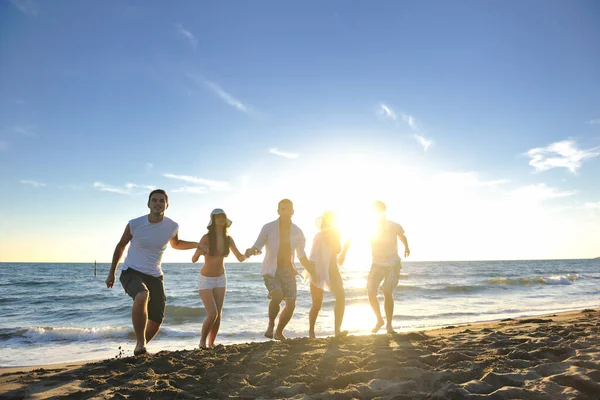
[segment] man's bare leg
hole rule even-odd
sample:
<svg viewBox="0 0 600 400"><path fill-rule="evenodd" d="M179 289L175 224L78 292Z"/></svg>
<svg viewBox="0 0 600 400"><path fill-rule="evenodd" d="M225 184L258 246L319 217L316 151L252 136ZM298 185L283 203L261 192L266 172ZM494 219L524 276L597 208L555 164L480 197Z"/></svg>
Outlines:
<svg viewBox="0 0 600 400"><path fill-rule="evenodd" d="M161 326L161 323L152 320L148 320L146 326L146 331L145 335L146 339L146 343L150 342L156 335L159 331Z"/></svg>
<svg viewBox="0 0 600 400"><path fill-rule="evenodd" d="M296 299L285 299L285 306L280 315L278 325L276 330L273 336L274 339L279 340L285 340L286 338L283 333L285 327L291 319L293 315L295 308L296 303Z"/></svg>
<svg viewBox="0 0 600 400"><path fill-rule="evenodd" d="M384 306L386 314L387 326L386 324L387 333L390 334L396 333L393 329L392 323L394 310L394 302L393 291L384 291Z"/></svg>
<svg viewBox="0 0 600 400"><path fill-rule="evenodd" d="M134 355L142 354L146 352L145 346L146 344L146 327L148 319L147 318L147 305L149 298L149 291L143 291L138 293L135 297L132 309L132 322L136 337L136 345L134 351Z"/></svg>
<svg viewBox="0 0 600 400"><path fill-rule="evenodd" d="M279 290L274 290L271 294L271 300L269 304L269 324L264 336L271 339L274 338L274 330L275 320L280 310L280 304L283 299L283 293Z"/></svg>
<svg viewBox="0 0 600 400"><path fill-rule="evenodd" d="M377 295L377 291L373 291L369 290L368 294L369 302L377 319L376 325L371 332L373 333L377 333L381 327L385 324L381 314L379 301Z"/></svg>

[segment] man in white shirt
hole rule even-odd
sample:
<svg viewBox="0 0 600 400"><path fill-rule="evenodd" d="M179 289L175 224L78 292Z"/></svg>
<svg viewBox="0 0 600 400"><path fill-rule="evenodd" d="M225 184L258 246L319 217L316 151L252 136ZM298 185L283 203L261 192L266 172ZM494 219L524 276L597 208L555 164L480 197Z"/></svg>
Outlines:
<svg viewBox="0 0 600 400"><path fill-rule="evenodd" d="M304 268L310 271L314 271L314 264L307 259L305 251L305 237L303 233L291 220L294 213L293 204L289 199L282 199L278 205L279 219L264 225L254 245L245 252L247 258L252 255L261 254L262 247L266 247L266 252L261 269L261 274L268 290L269 306L269 324L264 336L268 338L273 338L277 340L286 340L283 330L291 319L295 310L297 292L296 279L297 271L294 264L294 253ZM275 320L280 310L280 303L285 300L285 306L280 316L278 324L274 331Z"/></svg>
<svg viewBox="0 0 600 400"><path fill-rule="evenodd" d="M369 302L377 318L377 322L375 327L371 332L376 333L384 324L380 309L380 304L377 296L380 285L384 295L384 307L386 314L387 325L386 326L388 333L394 333L392 325L392 321L394 309L394 300L393 293L398 284L399 277L401 266L401 262L398 252L398 238L405 246L404 256L408 257L410 253L408 242L401 225L393 222L386 219L386 207L384 203L380 201L375 201L374 206L375 210L378 214L377 232L371 241L372 255L372 264L367 283L367 289Z"/></svg>
<svg viewBox="0 0 600 400"><path fill-rule="evenodd" d="M166 305L166 298L164 290L163 273L161 266L162 256L169 242L173 248L180 250L194 249L198 247L199 243L180 240L178 236L178 224L163 215L168 207L168 197L165 191L161 189L156 189L150 193L148 202L149 214L129 221L121 238L115 249L109 273L106 282L107 288L112 288L116 278L116 269L127 245L131 242L122 270L120 280L125 292L133 298L132 315L132 320L137 342L134 351L134 356L146 353L146 345L158 332L163 321Z"/></svg>

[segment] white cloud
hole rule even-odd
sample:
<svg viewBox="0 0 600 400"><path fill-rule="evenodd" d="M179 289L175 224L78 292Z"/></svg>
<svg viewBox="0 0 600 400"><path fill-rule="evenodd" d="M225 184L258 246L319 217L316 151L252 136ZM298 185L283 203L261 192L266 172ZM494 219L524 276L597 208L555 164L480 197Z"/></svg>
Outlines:
<svg viewBox="0 0 600 400"><path fill-rule="evenodd" d="M3 141L0 141L0 151L4 151L8 150L9 146L7 142Z"/></svg>
<svg viewBox="0 0 600 400"><path fill-rule="evenodd" d="M176 24L175 26L179 34L186 38L194 50L196 49L198 42L196 38L190 31L186 29L180 24Z"/></svg>
<svg viewBox="0 0 600 400"><path fill-rule="evenodd" d="M477 172L469 172L445 172L434 175L434 182L441 184L445 187L447 186L458 187L487 187L496 188L509 182L508 180L502 179L488 181L482 180Z"/></svg>
<svg viewBox="0 0 600 400"><path fill-rule="evenodd" d="M196 74L190 73L185 74L191 79L198 85L207 87L222 100L229 105L237 109L242 112L247 113L252 112L251 108L247 106L238 99L223 89L216 83L207 80L200 76Z"/></svg>
<svg viewBox="0 0 600 400"><path fill-rule="evenodd" d="M576 191L560 191L556 188L550 187L543 183L538 184L529 185L514 190L508 193L508 197L514 199L527 203L538 203L547 200L572 196L576 194Z"/></svg>
<svg viewBox="0 0 600 400"><path fill-rule="evenodd" d="M400 128L397 115L393 109L389 106L384 103L380 103L378 108L377 114L382 117L393 121L396 126ZM413 116L408 114L402 113L400 116L401 120L409 126L411 130L415 131L419 131L419 129L416 120ZM432 139L428 139L421 133L416 133L412 135L419 143L423 148L426 152L430 146L434 143Z"/></svg>
<svg viewBox="0 0 600 400"><path fill-rule="evenodd" d="M268 151L272 154L286 158L291 159L296 159L300 156L298 154L281 151L275 148L272 148Z"/></svg>
<svg viewBox="0 0 600 400"><path fill-rule="evenodd" d="M417 128L416 122L414 117L410 115L406 114L402 114L402 120L406 123L408 124L411 129L416 130Z"/></svg>
<svg viewBox="0 0 600 400"><path fill-rule="evenodd" d="M186 186L176 189L172 190L172 192L186 193L195 194L201 194L209 192L207 191L209 190L205 187L197 186Z"/></svg>
<svg viewBox="0 0 600 400"><path fill-rule="evenodd" d="M230 191L231 187L228 182L218 181L201 178L185 175L179 175L168 173L163 174L164 177L196 184L201 185L209 190L214 191Z"/></svg>
<svg viewBox="0 0 600 400"><path fill-rule="evenodd" d="M377 113L381 116L385 118L389 119L393 121L398 125L398 117L395 111L388 105L384 103L380 103L380 105ZM417 130L417 126L416 121L414 117L408 114L402 113L400 116L402 121L403 121L413 130Z"/></svg>
<svg viewBox="0 0 600 400"><path fill-rule="evenodd" d="M15 126L14 128L13 126L13 131L18 134L31 137L34 137L35 135L33 132L31 127L27 126Z"/></svg>
<svg viewBox="0 0 600 400"><path fill-rule="evenodd" d="M45 183L41 183L34 180L21 180L20 182L23 184L30 185L36 188L41 187L45 187L46 185Z"/></svg>
<svg viewBox="0 0 600 400"><path fill-rule="evenodd" d="M600 202L588 202L584 204L585 207L589 209L595 210L599 210L600 212Z"/></svg>
<svg viewBox="0 0 600 400"><path fill-rule="evenodd" d="M425 152L426 151L427 151L429 147L433 144L433 141L429 139L427 139L423 136L416 134L412 135L416 138L419 143L423 146Z"/></svg>
<svg viewBox="0 0 600 400"><path fill-rule="evenodd" d="M205 81L204 84L208 87L219 97L228 104L233 107L241 111L246 113L251 110L239 100L232 95L228 93L224 90L217 84L209 81Z"/></svg>
<svg viewBox="0 0 600 400"><path fill-rule="evenodd" d="M149 190L154 190L156 187L149 185L139 185L132 183L126 183L123 187L119 187L106 184L96 181L93 185L94 188L100 191L104 191L114 193L129 195L137 194L139 193L134 192L134 189L144 189L144 191Z"/></svg>
<svg viewBox="0 0 600 400"><path fill-rule="evenodd" d="M570 139L553 143L544 148L535 148L530 150L525 154L531 158L529 164L535 168L537 172L545 171L554 168L565 168L574 173L581 167L583 160L595 157L600 155L600 147L585 149L578 149L574 140Z"/></svg>
<svg viewBox="0 0 600 400"><path fill-rule="evenodd" d="M21 12L26 15L31 16L35 16L39 13L39 8L37 2L33 0L10 0L10 3Z"/></svg>
<svg viewBox="0 0 600 400"><path fill-rule="evenodd" d="M586 122L589 124L600 124L600 119L593 119Z"/></svg>
<svg viewBox="0 0 600 400"><path fill-rule="evenodd" d="M392 120L395 121L397 120L396 114L394 112L390 107L383 103L381 103L378 112L379 115Z"/></svg>

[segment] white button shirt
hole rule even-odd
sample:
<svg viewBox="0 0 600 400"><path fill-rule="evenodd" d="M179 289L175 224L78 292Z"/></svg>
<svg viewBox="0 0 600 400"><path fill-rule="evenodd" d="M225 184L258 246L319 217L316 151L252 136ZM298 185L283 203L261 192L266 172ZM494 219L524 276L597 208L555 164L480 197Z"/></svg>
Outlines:
<svg viewBox="0 0 600 400"><path fill-rule="evenodd" d="M267 247L261 268L261 275L266 275L275 276L277 269L277 257L279 249L279 219L264 225L253 247L258 250L262 250L263 247ZM306 257L305 249L306 241L305 236L298 226L292 223L290 233L290 242L291 246L292 262L295 269L294 258L294 253L297 258Z"/></svg>

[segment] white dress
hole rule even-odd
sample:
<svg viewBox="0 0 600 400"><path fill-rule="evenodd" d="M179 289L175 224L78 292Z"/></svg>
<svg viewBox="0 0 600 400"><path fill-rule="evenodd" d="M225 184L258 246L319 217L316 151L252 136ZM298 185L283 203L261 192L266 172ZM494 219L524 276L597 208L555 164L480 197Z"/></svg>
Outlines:
<svg viewBox="0 0 600 400"><path fill-rule="evenodd" d="M315 262L315 269L319 278L319 282L315 280L308 271L304 270L302 274L305 283L311 283L322 290L329 291L331 290L329 270L332 255L330 246L328 246L325 240L323 232L320 232L315 235L309 258L309 260Z"/></svg>

